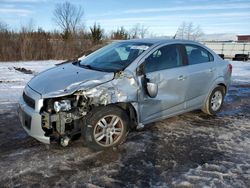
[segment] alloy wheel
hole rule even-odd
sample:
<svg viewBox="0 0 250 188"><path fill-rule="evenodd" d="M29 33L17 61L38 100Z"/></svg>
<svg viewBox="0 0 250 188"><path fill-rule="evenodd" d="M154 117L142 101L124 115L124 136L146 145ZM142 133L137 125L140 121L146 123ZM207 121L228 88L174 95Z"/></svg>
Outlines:
<svg viewBox="0 0 250 188"><path fill-rule="evenodd" d="M99 145L106 147L112 146L113 145L119 141L121 137L124 130L124 126L122 121L121 118L115 115L109 115L100 119L97 123L94 130L94 138Z"/></svg>
<svg viewBox="0 0 250 188"><path fill-rule="evenodd" d="M222 95L221 91L216 91L212 97L211 100L211 107L213 111L215 111L219 110L220 106L221 107L223 99L223 95Z"/></svg>

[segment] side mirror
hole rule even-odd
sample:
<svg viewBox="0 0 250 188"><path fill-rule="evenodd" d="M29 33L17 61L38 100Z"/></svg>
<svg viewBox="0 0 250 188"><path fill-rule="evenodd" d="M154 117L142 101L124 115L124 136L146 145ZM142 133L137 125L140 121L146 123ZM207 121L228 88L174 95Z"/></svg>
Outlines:
<svg viewBox="0 0 250 188"><path fill-rule="evenodd" d="M148 95L152 98L155 98L157 96L158 92L158 85L155 83L147 82L146 88L147 86L147 91Z"/></svg>
<svg viewBox="0 0 250 188"><path fill-rule="evenodd" d="M158 85L155 83L150 82L150 81L147 77L145 73L145 69L144 64L141 64L137 69L136 71L138 76L143 76L142 79L142 84L144 87L144 89L148 96L152 98L156 97L158 93Z"/></svg>

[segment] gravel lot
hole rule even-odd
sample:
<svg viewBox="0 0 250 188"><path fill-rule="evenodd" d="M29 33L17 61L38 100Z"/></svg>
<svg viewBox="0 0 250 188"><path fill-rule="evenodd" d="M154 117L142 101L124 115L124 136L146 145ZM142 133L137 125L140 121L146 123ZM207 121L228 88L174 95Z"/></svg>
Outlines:
<svg viewBox="0 0 250 188"><path fill-rule="evenodd" d="M155 187L249 187L250 183L250 84L241 82L231 86L221 113L214 117L208 116L199 111L195 111L161 121L146 127L143 131L130 133L126 142L117 149L98 152L93 152L86 148L81 140L71 141L70 146L64 148L58 145L45 145L28 136L21 127L16 112L16 100L11 101L1 98L0 102L0 187L46 187L50 186L59 187Z"/></svg>

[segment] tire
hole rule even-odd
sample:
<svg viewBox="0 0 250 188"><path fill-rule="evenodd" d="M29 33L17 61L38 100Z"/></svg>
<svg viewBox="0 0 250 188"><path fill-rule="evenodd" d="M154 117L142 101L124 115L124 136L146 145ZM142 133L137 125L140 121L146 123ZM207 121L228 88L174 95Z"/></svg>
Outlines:
<svg viewBox="0 0 250 188"><path fill-rule="evenodd" d="M206 100L204 108L201 110L205 113L211 115L216 115L221 109L224 101L225 93L225 88L222 86L218 86L213 90L207 100Z"/></svg>
<svg viewBox="0 0 250 188"><path fill-rule="evenodd" d="M88 148L98 151L98 150L102 150L110 148L117 146L123 142L124 142L127 135L128 134L129 120L128 116L124 110L118 107L113 105L103 107L99 107L93 110L91 114L86 118L84 127L82 131L83 137L86 144Z"/></svg>

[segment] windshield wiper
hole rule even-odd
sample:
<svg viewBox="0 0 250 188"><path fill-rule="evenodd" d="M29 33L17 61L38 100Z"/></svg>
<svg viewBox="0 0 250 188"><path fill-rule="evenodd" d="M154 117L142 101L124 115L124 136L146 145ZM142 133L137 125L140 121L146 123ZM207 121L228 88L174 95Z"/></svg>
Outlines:
<svg viewBox="0 0 250 188"><path fill-rule="evenodd" d="M94 70L96 69L91 66L92 65L87 65L81 64L79 62L79 66L85 68Z"/></svg>
<svg viewBox="0 0 250 188"><path fill-rule="evenodd" d="M57 66L69 63L71 63L76 64L80 61L76 59L71 59L64 61L60 63L54 64Z"/></svg>
<svg viewBox="0 0 250 188"><path fill-rule="evenodd" d="M114 72L114 70L110 69L106 69L90 66L92 65L88 65L80 64L81 63L77 64L81 67L93 70L104 72Z"/></svg>

